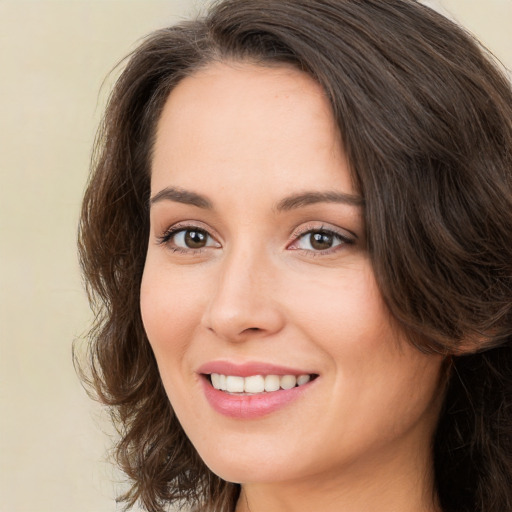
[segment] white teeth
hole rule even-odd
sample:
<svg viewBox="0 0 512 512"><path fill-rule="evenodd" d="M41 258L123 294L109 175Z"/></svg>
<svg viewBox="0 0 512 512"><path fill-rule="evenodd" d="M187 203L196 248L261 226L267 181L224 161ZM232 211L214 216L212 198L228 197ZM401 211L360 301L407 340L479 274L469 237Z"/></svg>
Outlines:
<svg viewBox="0 0 512 512"><path fill-rule="evenodd" d="M237 393L244 392L244 383L245 379L243 377L235 376L226 376L226 391L232 393Z"/></svg>
<svg viewBox="0 0 512 512"><path fill-rule="evenodd" d="M296 386L297 381L296 377L292 375L286 375L282 377L281 376L280 386L284 389L290 389Z"/></svg>
<svg viewBox="0 0 512 512"><path fill-rule="evenodd" d="M211 380L212 384L215 389L221 389L220 382L220 375L215 373L212 373L211 376Z"/></svg>
<svg viewBox="0 0 512 512"><path fill-rule="evenodd" d="M245 377L244 390L247 393L262 393L265 389L265 381L262 375L257 375L255 376Z"/></svg>
<svg viewBox="0 0 512 512"><path fill-rule="evenodd" d="M268 375L266 376L265 377L265 391L268 392L276 391L280 389L280 380L279 376L275 375Z"/></svg>
<svg viewBox="0 0 512 512"><path fill-rule="evenodd" d="M310 374L303 374L298 376L292 375L285 375L281 376L277 375L257 375L246 377L235 376L212 373L211 379L212 386L216 389L233 393L248 393L253 394L265 392L272 392L281 389L285 390L308 383L311 379Z"/></svg>
<svg viewBox="0 0 512 512"><path fill-rule="evenodd" d="M300 375L297 379L297 385L300 386L309 382L311 378L310 375L304 374L305 375Z"/></svg>

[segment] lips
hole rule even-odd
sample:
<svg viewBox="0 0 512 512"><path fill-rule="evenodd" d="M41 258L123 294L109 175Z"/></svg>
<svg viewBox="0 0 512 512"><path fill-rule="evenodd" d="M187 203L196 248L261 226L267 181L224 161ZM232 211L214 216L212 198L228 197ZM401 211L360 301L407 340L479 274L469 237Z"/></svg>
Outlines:
<svg viewBox="0 0 512 512"><path fill-rule="evenodd" d="M207 400L215 411L229 417L243 419L252 419L267 415L285 406L304 395L313 384L317 377L317 373L264 363L248 363L240 365L223 361L217 361L201 366L198 371L202 376L203 390Z"/></svg>

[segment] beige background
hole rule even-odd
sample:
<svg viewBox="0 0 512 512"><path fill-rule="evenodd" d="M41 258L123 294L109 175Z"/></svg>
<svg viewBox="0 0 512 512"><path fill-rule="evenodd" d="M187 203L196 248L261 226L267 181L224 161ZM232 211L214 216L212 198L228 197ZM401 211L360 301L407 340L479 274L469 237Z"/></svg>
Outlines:
<svg viewBox="0 0 512 512"><path fill-rule="evenodd" d="M76 377L71 361L71 342L85 331L90 317L81 284L76 259L75 241L79 204L88 170L88 162L94 134L112 80L101 83L113 65L133 47L138 39L151 30L170 24L186 15L196 12L202 0L93 0L0 1L0 370L0 512L99 512L121 510L115 503L119 477L105 460L105 451L110 439L100 431L109 430L100 407L86 397ZM512 69L512 0L441 0L435 2L479 36L508 67Z"/></svg>

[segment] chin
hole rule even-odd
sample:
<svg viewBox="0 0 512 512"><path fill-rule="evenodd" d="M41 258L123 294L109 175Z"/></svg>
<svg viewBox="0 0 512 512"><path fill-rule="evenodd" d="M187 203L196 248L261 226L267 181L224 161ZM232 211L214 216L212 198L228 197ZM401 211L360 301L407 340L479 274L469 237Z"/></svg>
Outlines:
<svg viewBox="0 0 512 512"><path fill-rule="evenodd" d="M240 484L253 483L263 483L274 482L291 479L297 475L286 475L286 468L278 464L263 464L259 461L253 461L247 462L241 461L229 462L216 460L211 464L207 464L210 470L219 477L228 482ZM286 465L289 470L289 463Z"/></svg>
<svg viewBox="0 0 512 512"><path fill-rule="evenodd" d="M199 455L211 471L224 480L233 483L256 483L273 482L293 479L299 477L303 468L296 464L298 457L298 453L277 453L276 445L272 446L255 446L249 449L248 442L245 450L233 447L220 445L199 451Z"/></svg>

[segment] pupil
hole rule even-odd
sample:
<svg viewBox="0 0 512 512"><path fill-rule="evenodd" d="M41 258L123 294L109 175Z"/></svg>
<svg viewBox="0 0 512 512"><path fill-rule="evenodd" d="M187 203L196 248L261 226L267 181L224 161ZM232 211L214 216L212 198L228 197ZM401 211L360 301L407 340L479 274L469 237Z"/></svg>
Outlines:
<svg viewBox="0 0 512 512"><path fill-rule="evenodd" d="M329 249L332 245L333 239L333 235L326 233L312 233L310 241L311 245L314 249L321 250Z"/></svg>
<svg viewBox="0 0 512 512"><path fill-rule="evenodd" d="M201 231L187 231L185 234L185 241L186 245L190 248L203 248L206 244L206 234Z"/></svg>

